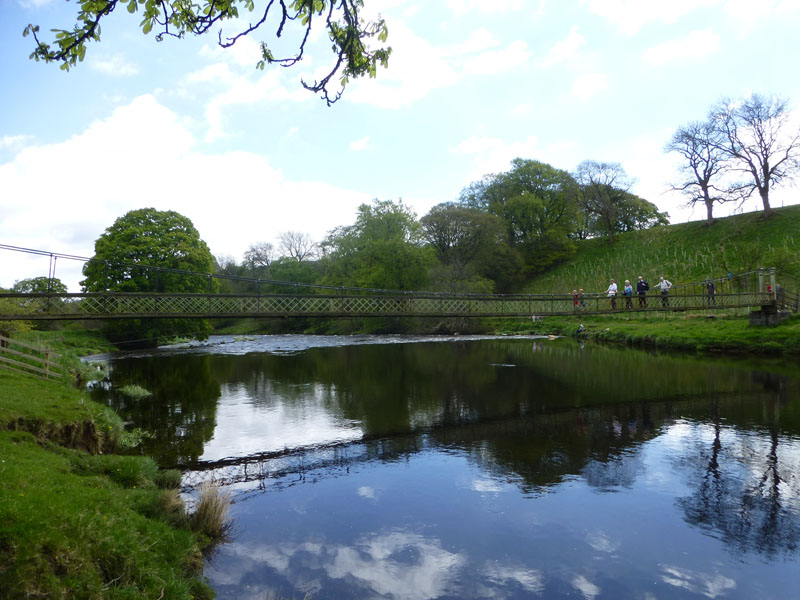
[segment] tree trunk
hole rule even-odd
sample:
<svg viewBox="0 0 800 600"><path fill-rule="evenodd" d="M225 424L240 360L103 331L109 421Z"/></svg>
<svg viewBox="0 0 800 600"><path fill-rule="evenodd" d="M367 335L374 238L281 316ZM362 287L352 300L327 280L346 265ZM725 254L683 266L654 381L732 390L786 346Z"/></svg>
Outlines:
<svg viewBox="0 0 800 600"><path fill-rule="evenodd" d="M764 188L759 188L759 194L762 200L764 208L764 215L767 216L772 214L772 210L769 203L769 191L767 187L762 187Z"/></svg>

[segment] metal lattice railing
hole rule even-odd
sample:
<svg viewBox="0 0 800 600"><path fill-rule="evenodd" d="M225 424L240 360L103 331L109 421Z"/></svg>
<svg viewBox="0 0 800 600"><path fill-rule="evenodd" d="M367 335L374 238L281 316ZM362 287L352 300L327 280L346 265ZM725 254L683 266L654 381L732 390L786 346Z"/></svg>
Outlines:
<svg viewBox="0 0 800 600"><path fill-rule="evenodd" d="M267 317L361 317L372 316L411 317L415 316L466 317L554 315L613 313L648 311L673 311L702 310L769 305L775 301L774 293L751 291L709 294L693 293L689 286L673 290L664 297L652 291L644 298L618 295L613 299L601 294L587 294L579 298L569 295L466 295L411 293L403 294L339 294L335 295L291 294L262 295L252 294L170 294L162 293L0 294L0 320L156 318Z"/></svg>

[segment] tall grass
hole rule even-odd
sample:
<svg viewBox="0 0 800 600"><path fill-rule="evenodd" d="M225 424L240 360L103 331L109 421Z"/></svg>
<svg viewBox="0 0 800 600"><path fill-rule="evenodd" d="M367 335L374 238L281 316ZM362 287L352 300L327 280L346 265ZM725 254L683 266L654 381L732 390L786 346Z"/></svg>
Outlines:
<svg viewBox="0 0 800 600"><path fill-rule="evenodd" d="M194 512L190 517L190 525L193 530L206 536L210 541L209 545L224 541L228 538L232 523L229 517L229 512L231 504L230 490L221 491L218 485L213 482L205 482L200 486L198 499Z"/></svg>

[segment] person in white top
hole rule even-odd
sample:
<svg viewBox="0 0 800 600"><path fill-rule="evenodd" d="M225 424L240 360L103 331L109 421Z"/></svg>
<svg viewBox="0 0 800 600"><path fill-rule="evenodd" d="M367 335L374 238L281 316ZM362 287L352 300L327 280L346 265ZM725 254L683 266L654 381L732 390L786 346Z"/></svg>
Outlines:
<svg viewBox="0 0 800 600"><path fill-rule="evenodd" d="M662 301L662 306L665 307L669 305L669 301L668 297L669 291L673 284L667 280L662 276L659 281L660 282L656 284L656 288L660 289L661 293Z"/></svg>
<svg viewBox="0 0 800 600"><path fill-rule="evenodd" d="M611 306L612 310L616 309L616 305L617 285L613 279L611 279L610 284L606 292L611 301Z"/></svg>

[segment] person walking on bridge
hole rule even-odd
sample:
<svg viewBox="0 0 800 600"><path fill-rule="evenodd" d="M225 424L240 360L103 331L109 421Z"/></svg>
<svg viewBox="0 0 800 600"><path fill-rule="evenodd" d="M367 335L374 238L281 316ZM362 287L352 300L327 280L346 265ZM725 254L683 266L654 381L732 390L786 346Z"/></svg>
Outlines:
<svg viewBox="0 0 800 600"><path fill-rule="evenodd" d="M712 279L708 278L706 281L707 295L708 306L716 305L716 286Z"/></svg>
<svg viewBox="0 0 800 600"><path fill-rule="evenodd" d="M668 299L669 291L672 287L672 283L667 280L662 276L656 286L661 292L662 303L662 307L666 307L669 306L669 297Z"/></svg>
<svg viewBox="0 0 800 600"><path fill-rule="evenodd" d="M640 275L637 282L636 287L638 298L638 304L640 308L647 308L647 302L646 295L649 290L649 283L642 278L644 277Z"/></svg>
<svg viewBox="0 0 800 600"><path fill-rule="evenodd" d="M610 279L610 284L606 292L608 297L610 298L612 311L616 309L616 305L617 285L614 279Z"/></svg>
<svg viewBox="0 0 800 600"><path fill-rule="evenodd" d="M629 280L625 280L623 291L623 295L625 298L625 308L628 309L633 308L632 298L633 288Z"/></svg>

